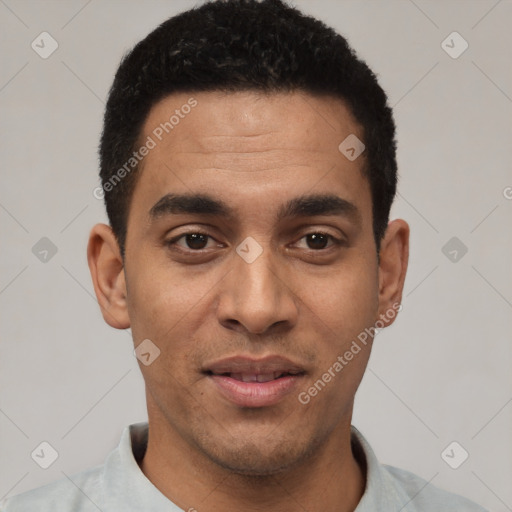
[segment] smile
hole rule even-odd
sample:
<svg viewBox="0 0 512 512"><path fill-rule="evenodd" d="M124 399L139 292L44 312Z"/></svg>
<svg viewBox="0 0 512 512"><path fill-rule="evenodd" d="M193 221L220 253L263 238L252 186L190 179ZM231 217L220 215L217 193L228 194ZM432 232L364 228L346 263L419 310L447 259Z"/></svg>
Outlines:
<svg viewBox="0 0 512 512"><path fill-rule="evenodd" d="M204 372L212 383L216 392L233 405L250 408L259 407L266 407L278 404L297 387L298 383L304 376L305 372L303 368L287 359L276 356L271 356L266 358L258 360L242 357L236 357L223 360L210 364Z"/></svg>

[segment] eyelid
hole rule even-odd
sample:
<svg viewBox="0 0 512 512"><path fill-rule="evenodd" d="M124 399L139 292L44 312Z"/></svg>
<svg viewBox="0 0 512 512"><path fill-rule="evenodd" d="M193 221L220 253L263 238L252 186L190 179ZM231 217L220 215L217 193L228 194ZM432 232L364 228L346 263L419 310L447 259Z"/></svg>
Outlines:
<svg viewBox="0 0 512 512"><path fill-rule="evenodd" d="M174 227L166 231L163 236L166 241L175 240L183 236L190 234L200 234L215 239L215 235L211 233L215 233L219 231L215 226L208 224L203 224L199 223L197 224L185 223ZM179 234L172 235L172 239L166 239L170 234L177 231ZM181 228L183 231L179 232Z"/></svg>
<svg viewBox="0 0 512 512"><path fill-rule="evenodd" d="M188 235L195 234L201 235L207 237L212 241L216 242L217 246L222 244L216 240L214 236L202 230L195 229L183 232L170 238L165 240L165 244L169 246L171 245L180 247L181 250L196 253L200 253L207 250L209 248L197 249L192 249L184 247L178 246L177 242L184 237Z"/></svg>
<svg viewBox="0 0 512 512"><path fill-rule="evenodd" d="M324 225L320 226L308 225L298 227L297 231L302 234L300 234L300 238L304 237L311 234L320 234L331 237L342 242L348 241L348 236L338 227L328 227Z"/></svg>
<svg viewBox="0 0 512 512"><path fill-rule="evenodd" d="M211 234L204 231L200 229L195 229L191 230L188 230L173 236L169 241L172 241L180 238L187 235L193 234L197 234L205 236L209 236L210 238L214 238Z"/></svg>
<svg viewBox="0 0 512 512"><path fill-rule="evenodd" d="M346 244L346 239L335 236L329 232L318 230L314 230L304 234L299 238L292 244L294 245L298 243L310 235L316 234L324 236L331 240L331 244L324 248L316 249L306 248L306 250L313 252L320 253L323 251L327 251L332 248L336 246L342 246Z"/></svg>

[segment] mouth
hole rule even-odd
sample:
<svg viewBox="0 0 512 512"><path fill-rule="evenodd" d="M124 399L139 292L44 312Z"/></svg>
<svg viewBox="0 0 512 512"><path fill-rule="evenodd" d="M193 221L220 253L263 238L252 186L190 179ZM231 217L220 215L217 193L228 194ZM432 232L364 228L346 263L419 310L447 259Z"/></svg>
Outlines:
<svg viewBox="0 0 512 512"><path fill-rule="evenodd" d="M210 380L214 387L214 391L233 405L246 408L265 407L276 405L295 389L299 380L303 378L306 372L302 367L285 358L277 356L270 356L262 359L254 359L247 357L235 357L218 361L208 365L203 372Z"/></svg>
<svg viewBox="0 0 512 512"><path fill-rule="evenodd" d="M247 372L243 373L242 372L234 373L229 372L217 373L208 370L207 375L226 377L230 378L234 380L246 383L256 383L254 382L263 383L273 381L284 377L291 376L297 376L302 374L299 372L295 372L279 371L264 373L251 373Z"/></svg>

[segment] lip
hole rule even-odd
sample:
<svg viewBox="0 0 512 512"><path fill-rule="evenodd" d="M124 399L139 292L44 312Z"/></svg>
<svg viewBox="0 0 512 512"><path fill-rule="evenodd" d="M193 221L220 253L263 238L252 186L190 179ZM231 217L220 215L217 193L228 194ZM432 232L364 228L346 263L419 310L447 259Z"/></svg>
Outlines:
<svg viewBox="0 0 512 512"><path fill-rule="evenodd" d="M213 363L206 365L203 371L219 393L231 403L240 407L256 408L276 405L295 389L305 374L304 368L288 359L281 356L269 356L258 359L245 356L236 356L212 362ZM253 376L266 376L279 373L285 373L282 377L264 382L245 382L225 374L232 374L239 378L241 374L249 374Z"/></svg>

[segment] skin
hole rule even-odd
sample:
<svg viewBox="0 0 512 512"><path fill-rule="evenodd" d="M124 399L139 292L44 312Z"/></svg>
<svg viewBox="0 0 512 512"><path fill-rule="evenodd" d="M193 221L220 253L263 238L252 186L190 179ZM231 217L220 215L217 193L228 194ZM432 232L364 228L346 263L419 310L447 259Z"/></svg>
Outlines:
<svg viewBox="0 0 512 512"><path fill-rule="evenodd" d="M297 394L311 387L362 332L400 302L407 267L409 230L407 223L399 219L390 222L381 245L379 262L372 228L372 205L369 184L362 172L365 153L351 163L337 148L351 132L363 140L363 131L341 100L299 93L263 95L254 92L168 95L151 109L143 129L141 141L193 96L198 105L145 157L130 205L124 262L111 229L99 223L90 234L88 257L96 294L107 324L119 329L131 327L135 346L149 338L162 353L149 367L139 363L145 381L149 422L149 442L140 468L163 494L185 510L248 510L297 511L354 510L364 491L366 474L351 452L350 429L354 397L368 362L371 341L305 406L298 401ZM202 368L214 360L240 354L258 358L273 354L287 357L305 369L295 390L270 407L240 407L224 399ZM202 214L164 214L151 218L150 209L167 193L205 193L226 203L234 211L231 219ZM333 194L355 205L358 215L315 215L275 219L281 205L294 198L311 194ZM236 247L250 235L264 250L254 262L248 263L236 253ZM184 233L197 231L210 235L199 249L182 237L172 245L168 242ZM307 235L320 232L333 236L315 245Z"/></svg>

